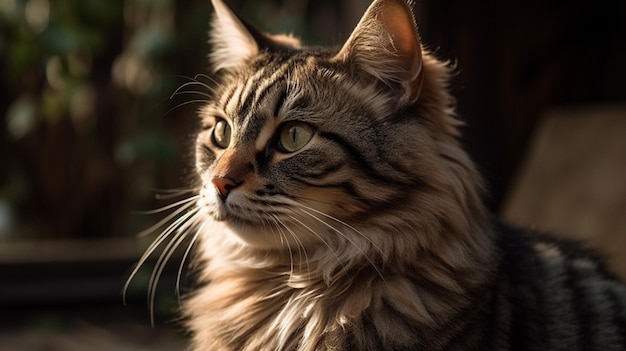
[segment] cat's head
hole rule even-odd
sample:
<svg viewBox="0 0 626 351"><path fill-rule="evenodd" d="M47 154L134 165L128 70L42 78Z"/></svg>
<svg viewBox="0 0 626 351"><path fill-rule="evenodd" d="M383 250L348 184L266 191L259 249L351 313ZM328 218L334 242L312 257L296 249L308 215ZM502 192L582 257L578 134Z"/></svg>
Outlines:
<svg viewBox="0 0 626 351"><path fill-rule="evenodd" d="M460 204L449 206L449 202L464 202L464 187L452 168L473 169L455 141L457 123L452 115L452 100L446 91L449 69L422 49L411 8L405 0L375 0L343 46L333 49L306 48L290 36L272 36L259 32L232 13L221 0L212 0L216 11L211 37L213 45L212 64L220 75L212 98L200 111L202 127L196 141L196 169L202 184L198 203L210 220L225 223L247 246L264 248L305 247L313 245L335 246L342 242L357 246L382 245L376 236L394 235L394 231L434 229L444 215L462 216Z"/></svg>

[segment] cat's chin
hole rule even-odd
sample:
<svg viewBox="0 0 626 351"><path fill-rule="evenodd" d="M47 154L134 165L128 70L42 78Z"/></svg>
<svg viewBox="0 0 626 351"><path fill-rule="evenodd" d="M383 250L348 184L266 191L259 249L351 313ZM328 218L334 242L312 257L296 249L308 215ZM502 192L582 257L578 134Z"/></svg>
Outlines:
<svg viewBox="0 0 626 351"><path fill-rule="evenodd" d="M201 198L198 202L198 206L204 209L205 215L213 222L228 229L227 234L238 240L236 241L248 247L267 250L286 249L297 246L298 242L291 237L280 233L275 226L265 222L261 217L249 211L246 212L229 210L228 206L216 200L207 202L208 196Z"/></svg>
<svg viewBox="0 0 626 351"><path fill-rule="evenodd" d="M280 236L276 231L270 230L265 226L261 224L256 224L249 222L231 219L223 220L226 227L230 230L230 234L235 236L242 244L249 247L267 250L285 249L296 244L290 242L285 238Z"/></svg>

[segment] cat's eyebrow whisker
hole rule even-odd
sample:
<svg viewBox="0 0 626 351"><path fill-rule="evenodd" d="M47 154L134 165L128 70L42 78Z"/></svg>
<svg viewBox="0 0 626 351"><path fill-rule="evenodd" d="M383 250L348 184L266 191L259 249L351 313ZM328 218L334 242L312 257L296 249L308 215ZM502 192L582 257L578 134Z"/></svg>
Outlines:
<svg viewBox="0 0 626 351"><path fill-rule="evenodd" d="M197 95L205 97L208 99L212 98L212 95L200 91L194 90L179 90L183 87L181 87L170 96L170 100L171 99L175 96L187 94L190 95Z"/></svg>
<svg viewBox="0 0 626 351"><path fill-rule="evenodd" d="M205 74L199 73L192 77L191 77L183 75L177 75L177 77L187 79L190 83L194 83L199 85L207 89L207 90L214 91L214 87L213 87L206 83L200 80L199 78L203 78L207 80L213 84L217 84L217 83L214 79L207 75Z"/></svg>
<svg viewBox="0 0 626 351"><path fill-rule="evenodd" d="M203 78L208 80L212 83L217 85L217 81L212 77L206 74L202 73L199 73L194 76L193 80L203 84L208 88L211 89L211 88L208 84L201 82L200 82L199 78Z"/></svg>
<svg viewBox="0 0 626 351"><path fill-rule="evenodd" d="M170 109L165 113L166 115L177 109L187 105L194 104L204 104L208 102L207 100L195 99L197 100L192 100L181 103L175 106Z"/></svg>

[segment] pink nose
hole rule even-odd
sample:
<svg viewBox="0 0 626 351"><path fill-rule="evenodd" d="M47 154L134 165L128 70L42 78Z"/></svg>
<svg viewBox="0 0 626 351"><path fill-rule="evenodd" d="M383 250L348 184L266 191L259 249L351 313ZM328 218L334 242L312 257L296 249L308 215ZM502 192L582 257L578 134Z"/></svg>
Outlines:
<svg viewBox="0 0 626 351"><path fill-rule="evenodd" d="M232 189L242 184L236 181L230 176L225 176L223 177L213 177L212 181L221 199L224 200L226 199Z"/></svg>

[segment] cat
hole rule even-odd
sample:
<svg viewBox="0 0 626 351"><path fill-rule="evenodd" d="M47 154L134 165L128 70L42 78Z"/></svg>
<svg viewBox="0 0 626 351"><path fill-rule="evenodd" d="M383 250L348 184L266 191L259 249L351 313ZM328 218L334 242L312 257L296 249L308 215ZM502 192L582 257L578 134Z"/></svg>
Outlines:
<svg viewBox="0 0 626 351"><path fill-rule="evenodd" d="M197 193L178 211L183 214L154 244L162 245L169 235L175 248L186 235L191 238L198 268L199 287L185 297L181 309L191 333L192 350L626 350L626 288L608 273L596 257L572 244L500 224L483 204L484 188L480 175L459 141L461 127L448 86L452 72L451 64L439 60L421 44L410 0L374 0L346 42L339 48L308 48L293 36L262 34L233 13L221 0L212 0L215 15L211 32L212 52L210 58L218 78L199 114L201 126L195 144L195 168L198 178Z"/></svg>

